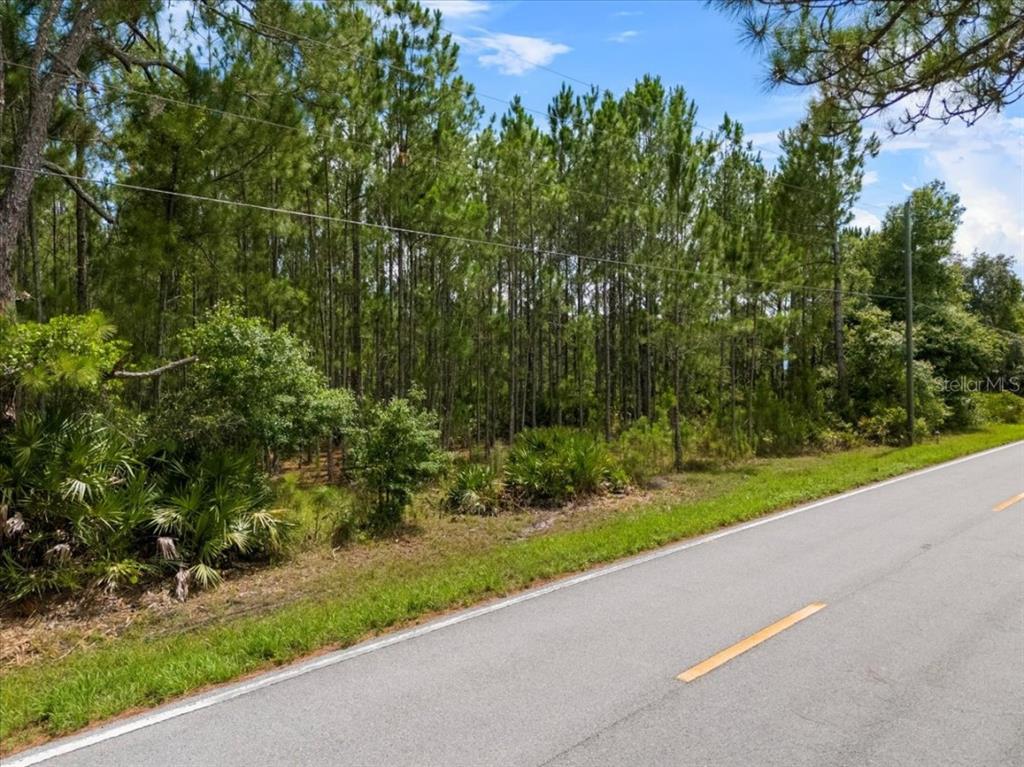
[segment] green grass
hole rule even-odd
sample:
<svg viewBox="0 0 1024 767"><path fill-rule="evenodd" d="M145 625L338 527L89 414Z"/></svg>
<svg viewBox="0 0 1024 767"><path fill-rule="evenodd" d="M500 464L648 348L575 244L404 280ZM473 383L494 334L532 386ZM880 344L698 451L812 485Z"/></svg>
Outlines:
<svg viewBox="0 0 1024 767"><path fill-rule="evenodd" d="M470 556L439 557L418 569L405 567L369 578L342 596L286 606L266 616L235 619L227 624L158 639L130 635L58 660L15 669L0 676L0 742L7 751L38 738L63 734L131 709L154 705L205 686L295 659L318 649L349 645L368 635L432 612L460 606L524 588L539 580L573 572L817 498L1015 440L1024 439L1024 425L1001 425L904 449L864 448L842 453L752 463L738 481L712 497L689 503L639 506L586 527L501 544Z"/></svg>

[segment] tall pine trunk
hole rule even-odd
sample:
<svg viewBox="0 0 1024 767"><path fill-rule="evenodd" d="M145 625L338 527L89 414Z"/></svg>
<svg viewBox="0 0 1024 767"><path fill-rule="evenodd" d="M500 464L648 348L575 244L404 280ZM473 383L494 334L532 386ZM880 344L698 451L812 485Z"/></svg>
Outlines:
<svg viewBox="0 0 1024 767"><path fill-rule="evenodd" d="M842 264L839 240L837 234L833 240L832 246L833 266L833 340L836 365L839 413L845 417L848 411L849 393L845 356L843 328L844 324L843 313L842 279L841 268Z"/></svg>
<svg viewBox="0 0 1024 767"><path fill-rule="evenodd" d="M14 167L0 200L0 314L13 312L15 297L13 274L13 261L17 246L18 236L22 229L42 157L42 153L49 139L48 128L58 94L79 60L84 49L94 35L94 25L99 3L87 3L82 6L61 46L46 59L55 63L45 76L41 77L38 69L31 70L27 116L14 143L18 147L13 163ZM45 14L36 40L48 41L57 14Z"/></svg>
<svg viewBox="0 0 1024 767"><path fill-rule="evenodd" d="M76 269L76 294L77 312L86 313L89 307L88 282L89 266L89 251L88 224L86 204L79 195L75 195ZM75 148L75 174L80 179L84 177L86 169L85 160L86 145L82 129L76 131ZM84 111L84 90L80 81L75 87L76 99L79 109Z"/></svg>
<svg viewBox="0 0 1024 767"><path fill-rule="evenodd" d="M356 397L361 397L363 390L362 348L362 253L361 228L358 224L352 226L351 237L352 258L351 271L349 333L349 351L351 356L350 373L350 386ZM358 174L352 184L350 196L350 210L353 220L362 220L362 176Z"/></svg>

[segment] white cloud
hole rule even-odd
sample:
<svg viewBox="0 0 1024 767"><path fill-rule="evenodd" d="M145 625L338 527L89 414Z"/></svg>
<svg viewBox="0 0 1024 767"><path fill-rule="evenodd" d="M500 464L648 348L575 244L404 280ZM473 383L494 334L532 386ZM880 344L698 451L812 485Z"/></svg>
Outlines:
<svg viewBox="0 0 1024 767"><path fill-rule="evenodd" d="M871 229L877 231L881 229L881 219L876 215L859 207L855 207L851 210L853 214L852 225L864 229Z"/></svg>
<svg viewBox="0 0 1024 767"><path fill-rule="evenodd" d="M926 124L911 134L891 138L883 144L882 152L900 152L914 150L921 152L926 169L945 182L950 190L958 194L966 210L957 238L957 248L966 255L977 249L993 253L1001 252L1016 258L1018 264L1024 266L1024 118L990 115L972 126L955 123L946 126Z"/></svg>
<svg viewBox="0 0 1024 767"><path fill-rule="evenodd" d="M550 64L556 56L569 52L571 47L541 38L500 33L487 33L480 36L468 38L464 41L470 48L482 52L478 57L479 64L486 67L496 67L503 75L522 75L538 67Z"/></svg>
<svg viewBox="0 0 1024 767"><path fill-rule="evenodd" d="M862 182L862 186L866 187L877 183L879 179L879 175L877 171L873 170L867 170L863 175Z"/></svg>
<svg viewBox="0 0 1024 767"><path fill-rule="evenodd" d="M618 18L639 16L643 15L643 11L618 11L611 14L612 17L618 17Z"/></svg>
<svg viewBox="0 0 1024 767"><path fill-rule="evenodd" d="M465 18L480 15L490 10L490 3L483 0L420 0L420 4L431 10L440 10L445 19L454 19Z"/></svg>
<svg viewBox="0 0 1024 767"><path fill-rule="evenodd" d="M608 38L610 42L622 43L626 43L635 38L639 35L639 32L635 30L626 30Z"/></svg>

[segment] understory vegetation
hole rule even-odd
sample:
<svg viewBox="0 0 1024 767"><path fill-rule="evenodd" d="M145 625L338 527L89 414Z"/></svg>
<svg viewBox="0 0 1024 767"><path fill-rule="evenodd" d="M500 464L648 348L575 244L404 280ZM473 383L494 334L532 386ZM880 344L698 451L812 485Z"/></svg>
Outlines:
<svg viewBox="0 0 1024 767"><path fill-rule="evenodd" d="M60 317L48 323L3 323L2 388L13 421L0 435L0 586L4 602L19 602L82 589L114 591L165 579L180 600L194 587L209 588L221 582L223 568L246 562L268 562L304 545L342 545L360 537L389 534L401 525L417 491L439 487L438 509L456 515L490 515L526 507L557 507L571 501L644 487L652 476L672 472L679 448L667 414L639 419L608 441L597 431L565 426L525 428L509 444L455 458L445 450L435 415L422 406L423 392L413 391L410 398L359 402L345 389L331 388L309 361L309 351L291 334L227 306L213 310L183 334L182 348L191 355L180 386L139 408L159 379L122 377L125 346L99 313ZM945 417L956 408L967 414L959 425L1024 422L1024 399L1011 393L958 395L951 401L928 389L926 364L921 363L921 419ZM818 448L897 441L904 414L892 405L862 419L857 430L817 431ZM850 366L899 367L892 346L869 317L852 334ZM706 457L730 455L713 441L714 427L691 420L684 452ZM299 479L323 461L326 483Z"/></svg>
<svg viewBox="0 0 1024 767"><path fill-rule="evenodd" d="M395 526L418 484L441 473L445 459L432 416L404 399L358 408L348 391L328 388L321 374L310 365L306 348L289 333L226 307L214 311L185 334L182 344L194 357L182 386L143 411L133 406L118 366L125 348L98 312L45 323L2 323L1 386L12 422L0 435L0 592L6 602L89 586L113 590L166 574L173 577L176 594L184 600L193 583L205 588L219 583L222 566L244 559L267 559L280 553L297 524L291 509L275 506L271 480L282 458L323 442L347 446L346 469L365 508L363 525L377 530ZM335 517L325 522L340 530L346 521Z"/></svg>
<svg viewBox="0 0 1024 767"><path fill-rule="evenodd" d="M765 158L728 115L709 128L684 89L646 74L621 94L562 85L542 111L513 98L500 114L486 115L478 93L458 72L458 45L436 14L406 0L362 3L184 3L171 24L166 2L141 3L138 13L74 3L6 3L0 9L4 88L0 152L5 187L0 218L0 602L34 603L50 595L164 584L180 598L217 584L232 567L279 560L299 548L391 535L407 524L407 508L421 495L448 515L485 516L627 492L706 461L885 445L1022 418L1024 374L1024 290L1006 255L955 251L963 206L937 181L909 192L914 276L906 279L904 207L890 207L872 232L852 225L866 162L880 146L827 98L813 99L800 123L780 134L778 157ZM905 295L913 286L913 423L905 412ZM67 73L46 70L50 48L65 50L77 19L88 36Z"/></svg>

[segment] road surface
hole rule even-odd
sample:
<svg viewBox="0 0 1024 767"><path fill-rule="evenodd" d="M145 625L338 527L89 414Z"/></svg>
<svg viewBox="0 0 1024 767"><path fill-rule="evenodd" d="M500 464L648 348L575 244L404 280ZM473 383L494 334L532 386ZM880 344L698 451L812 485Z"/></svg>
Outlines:
<svg viewBox="0 0 1024 767"><path fill-rule="evenodd" d="M926 765L1024 765L1024 446L1023 442L698 539L475 611L202 696L10 758L4 764L44 763L52 767L352 765L416 766L750 765Z"/></svg>

